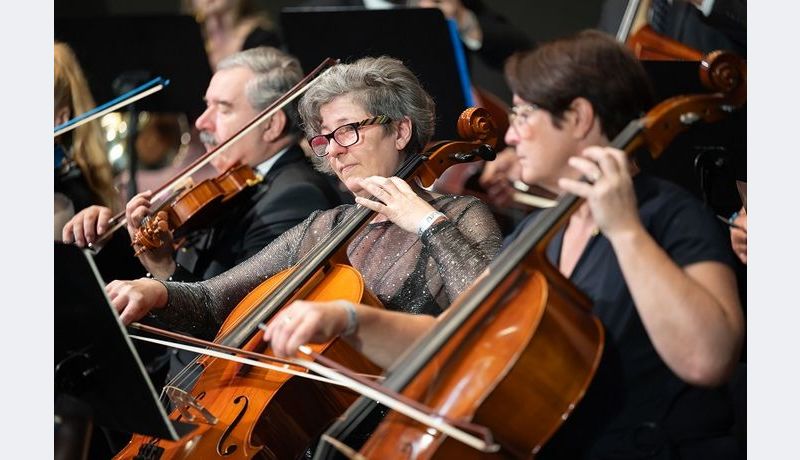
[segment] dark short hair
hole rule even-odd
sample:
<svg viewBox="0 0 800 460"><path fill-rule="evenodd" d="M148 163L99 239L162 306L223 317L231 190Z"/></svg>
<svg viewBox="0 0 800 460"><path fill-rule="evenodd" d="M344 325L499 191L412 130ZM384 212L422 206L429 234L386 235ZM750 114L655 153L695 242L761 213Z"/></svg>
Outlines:
<svg viewBox="0 0 800 460"><path fill-rule="evenodd" d="M589 101L600 121L601 130L611 140L632 120L641 116L652 106L654 98L652 87L643 67L630 51L607 34L594 30L585 30L575 35L550 42L531 50L517 53L510 57L505 64L505 74L510 87L519 97L550 112L555 126L559 127L564 113L575 98L582 97Z"/></svg>

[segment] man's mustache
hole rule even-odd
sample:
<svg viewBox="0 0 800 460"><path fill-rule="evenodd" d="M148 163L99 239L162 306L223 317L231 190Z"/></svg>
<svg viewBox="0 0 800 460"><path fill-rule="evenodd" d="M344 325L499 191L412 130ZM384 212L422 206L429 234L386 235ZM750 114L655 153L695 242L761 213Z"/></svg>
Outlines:
<svg viewBox="0 0 800 460"><path fill-rule="evenodd" d="M215 146L219 143L218 142L215 136L209 132L207 131L200 131L199 136L201 143L211 146Z"/></svg>

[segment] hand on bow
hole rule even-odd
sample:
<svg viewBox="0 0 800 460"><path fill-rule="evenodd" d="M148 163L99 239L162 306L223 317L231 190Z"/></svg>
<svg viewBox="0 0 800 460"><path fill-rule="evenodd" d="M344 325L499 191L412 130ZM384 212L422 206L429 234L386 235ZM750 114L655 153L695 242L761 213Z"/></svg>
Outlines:
<svg viewBox="0 0 800 460"><path fill-rule="evenodd" d="M299 346L310 343L323 343L342 334L348 326L348 312L342 301L319 302L303 301L295 301L273 318L266 327L263 337L264 340L269 342L275 355L279 357L287 357L296 355Z"/></svg>
<svg viewBox="0 0 800 460"><path fill-rule="evenodd" d="M82 210L70 219L65 225L62 230L62 239L64 243L71 244L73 243L80 247L85 247L88 243L93 243L98 239L98 235L103 234L109 227L108 223L113 214L110 208L94 205Z"/></svg>
<svg viewBox="0 0 800 460"><path fill-rule="evenodd" d="M611 239L615 236L641 227L633 185L626 155L623 151L609 147L588 147L578 156L569 158L569 164L589 179L589 183L562 177L558 182L559 187L566 191L586 199L595 223L607 238Z"/></svg>
<svg viewBox="0 0 800 460"><path fill-rule="evenodd" d="M123 324L127 325L144 317L154 308L163 308L167 301L167 290L159 281L145 278L129 281L114 280L105 287L112 305L118 313Z"/></svg>
<svg viewBox="0 0 800 460"><path fill-rule="evenodd" d="M417 195L406 182L397 177L386 178L378 176L371 176L361 180L361 186L373 196L375 201L361 197L356 197L355 202L381 214L408 232L416 233L420 224L426 216L435 210L432 206Z"/></svg>

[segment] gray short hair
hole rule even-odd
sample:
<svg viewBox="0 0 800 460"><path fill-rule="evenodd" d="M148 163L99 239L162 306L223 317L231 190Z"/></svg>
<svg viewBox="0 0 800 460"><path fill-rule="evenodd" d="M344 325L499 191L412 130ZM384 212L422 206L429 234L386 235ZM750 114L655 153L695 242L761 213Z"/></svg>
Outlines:
<svg viewBox="0 0 800 460"><path fill-rule="evenodd" d="M249 68L256 75L246 84L245 94L250 104L256 111L260 112L282 95L287 92L303 78L303 72L298 59L278 49L271 47L258 47L239 52L222 59L217 66L217 70L221 70L239 67ZM282 109L288 117L286 131L290 133L300 132L300 121L297 109L297 103L293 101Z"/></svg>
<svg viewBox="0 0 800 460"><path fill-rule="evenodd" d="M366 57L349 64L340 64L333 67L326 73L318 78L306 92L299 103L299 109L305 132L309 138L319 133L321 123L320 108L337 97L347 94L369 114L374 116L385 115L394 120L400 120L407 116L411 120L412 130L411 139L403 150L404 154L420 153L430 139L434 131L435 117L435 105L431 97L422 87L416 76L399 60L385 56L379 57ZM327 172L331 172L327 161L317 161L317 168ZM396 129L394 124L382 125L388 133Z"/></svg>

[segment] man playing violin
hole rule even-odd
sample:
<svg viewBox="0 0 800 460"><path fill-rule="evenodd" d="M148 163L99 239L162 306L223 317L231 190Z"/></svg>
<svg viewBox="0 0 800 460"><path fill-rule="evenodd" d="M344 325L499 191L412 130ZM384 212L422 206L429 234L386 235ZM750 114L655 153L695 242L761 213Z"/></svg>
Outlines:
<svg viewBox="0 0 800 460"><path fill-rule="evenodd" d="M223 208L210 226L189 233L185 244L174 253L171 236L168 232L161 248L142 251L138 259L153 278L165 280L196 281L211 278L245 260L266 246L282 233L300 222L315 210L331 208L341 203L340 196L325 176L315 170L298 143L300 128L296 102L291 102L210 162L219 173L237 164L251 165L263 178L260 183L242 192ZM204 96L208 107L195 123L204 146L210 150L234 135L265 108L301 80L303 76L299 60L275 48L261 47L240 52L221 60ZM63 229L63 241L83 246L92 242L107 229L112 210L105 207L93 206L76 215ZM126 206L127 227L132 239L146 216L151 214L150 190L132 197ZM182 368L194 355L187 352L173 351L172 374Z"/></svg>
<svg viewBox="0 0 800 460"><path fill-rule="evenodd" d="M499 248L500 234L487 206L473 197L435 194L392 176L405 159L421 151L433 133L434 104L417 79L399 60L383 57L360 59L352 64L335 66L307 91L299 105L309 142L320 167L335 174L356 197L357 203L376 211L378 215L348 244L347 255L352 265L362 274L366 286L386 306L380 318L415 331L423 331L486 266ZM135 322L149 313L176 329L189 332L215 330L239 300L266 278L295 264L338 225L354 215L356 206L344 205L332 210L316 212L301 224L289 230L252 258L225 273L201 283L164 283L152 280L114 281L107 286L107 290L124 323ZM289 329L317 322L340 332L353 323L356 306L343 302L324 303L324 311L281 315L280 324ZM400 352L391 336L376 337L391 328L375 328L376 336L361 343L352 343L359 349L378 344L379 351L370 357L378 364L388 364L388 357Z"/></svg>
<svg viewBox="0 0 800 460"><path fill-rule="evenodd" d="M268 244L276 237L302 220L315 210L329 208L341 203L338 194L323 175L315 171L297 143L300 127L296 104L289 104L210 162L220 174L236 164L249 164L263 177L262 181L231 207L227 207L211 227L190 234L186 245L173 255L171 240L166 242L161 249L144 251L138 258L154 278L192 281L209 278L245 260ZM274 48L263 47L237 53L223 60L211 80L205 96L207 108L195 123L204 146L209 150L231 137L266 107L302 79L302 72L297 59ZM106 229L111 213L108 208L95 206L79 214L64 226L63 239L81 246L94 242ZM142 221L151 211L150 190L132 197L126 207L128 230L133 238Z"/></svg>

